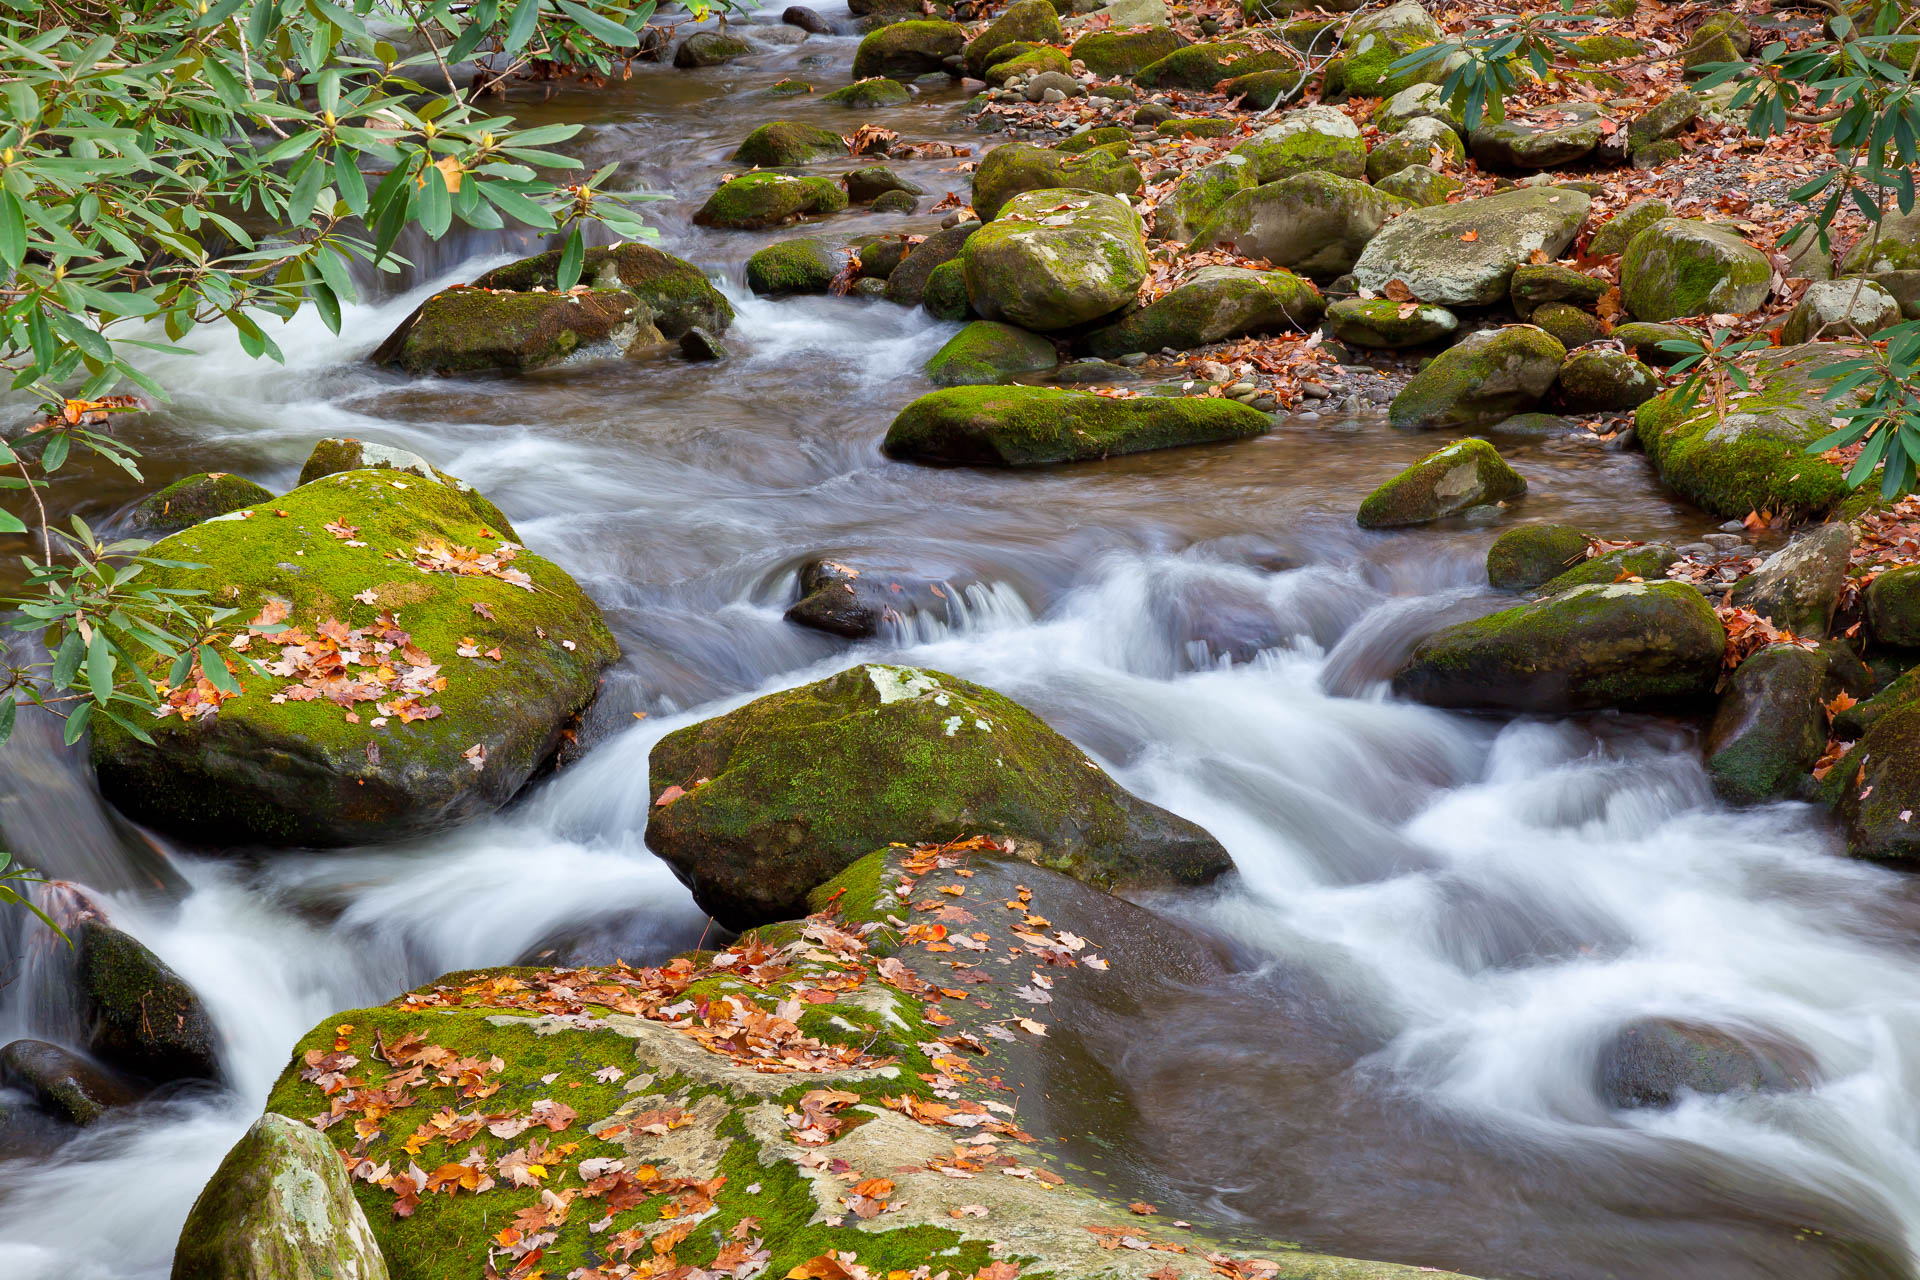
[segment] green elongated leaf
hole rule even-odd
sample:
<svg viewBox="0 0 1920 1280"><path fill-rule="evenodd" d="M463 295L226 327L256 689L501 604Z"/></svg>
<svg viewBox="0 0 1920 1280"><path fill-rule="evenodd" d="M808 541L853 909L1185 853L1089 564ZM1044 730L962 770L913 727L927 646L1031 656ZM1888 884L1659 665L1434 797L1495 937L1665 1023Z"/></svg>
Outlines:
<svg viewBox="0 0 1920 1280"><path fill-rule="evenodd" d="M527 225L540 229L551 229L554 225L554 216L536 202L512 187L499 182L489 182L480 185L481 194L503 213Z"/></svg>
<svg viewBox="0 0 1920 1280"><path fill-rule="evenodd" d="M445 175L436 167L428 165L421 171L425 182L419 189L419 211L420 225L429 237L436 240L440 239L450 226L452 214L451 196L445 184Z"/></svg>
<svg viewBox="0 0 1920 1280"><path fill-rule="evenodd" d="M10 270L18 269L24 259L27 247L27 234L25 216L20 200L11 190L0 190L0 260Z"/></svg>
<svg viewBox="0 0 1920 1280"><path fill-rule="evenodd" d="M536 28L541 0L519 0L510 19L504 42L505 52L510 55L518 53L527 43Z"/></svg>
<svg viewBox="0 0 1920 1280"><path fill-rule="evenodd" d="M478 48L480 44L490 33L491 24L474 21L456 39L452 46L447 50L446 57L450 65L466 61Z"/></svg>
<svg viewBox="0 0 1920 1280"><path fill-rule="evenodd" d="M94 704L90 702L82 702L68 717L63 734L65 745L71 746L78 742L86 731Z"/></svg>
<svg viewBox="0 0 1920 1280"><path fill-rule="evenodd" d="M111 694L116 663L114 647L105 628L97 628L88 647L86 663L87 680L91 694L96 701L104 701Z"/></svg>
<svg viewBox="0 0 1920 1280"><path fill-rule="evenodd" d="M556 0L561 11L593 35L609 44L619 47L630 47L637 44L637 38L633 32L586 7L571 0Z"/></svg>
<svg viewBox="0 0 1920 1280"><path fill-rule="evenodd" d="M240 693L240 686L231 673L219 651L212 644L200 644L197 652L202 671L208 681L218 690L224 693L235 694Z"/></svg>
<svg viewBox="0 0 1920 1280"><path fill-rule="evenodd" d="M69 630L53 658L49 678L50 682L56 690L63 690L70 687L85 653L85 641L76 630Z"/></svg>
<svg viewBox="0 0 1920 1280"><path fill-rule="evenodd" d="M17 704L11 696L0 696L0 745L4 745L11 737L15 726L17 714Z"/></svg>
<svg viewBox="0 0 1920 1280"><path fill-rule="evenodd" d="M0 533L13 534L23 533L27 531L25 523L12 513L0 508Z"/></svg>
<svg viewBox="0 0 1920 1280"><path fill-rule="evenodd" d="M320 246L311 259L319 273L333 293L343 302L354 302L357 297L353 287L346 260L342 252L335 244L329 243Z"/></svg>
<svg viewBox="0 0 1920 1280"><path fill-rule="evenodd" d="M581 230L577 224L571 231L559 259L556 284L557 289L564 292L570 289L578 282L584 259L584 242Z"/></svg>
<svg viewBox="0 0 1920 1280"><path fill-rule="evenodd" d="M303 159L299 168L299 175L289 196L286 214L287 221L293 225L303 225L311 220L320 189L333 171L316 153Z"/></svg>
<svg viewBox="0 0 1920 1280"><path fill-rule="evenodd" d="M336 335L340 333L342 320L340 304L332 289L324 281L310 280L306 287L306 293L313 301L317 310L330 331Z"/></svg>
<svg viewBox="0 0 1920 1280"><path fill-rule="evenodd" d="M166 682L169 687L180 688L190 676L193 663L196 655L192 648L185 648L175 657L170 667Z"/></svg>
<svg viewBox="0 0 1920 1280"><path fill-rule="evenodd" d="M53 435L48 442L42 454L41 466L44 471L51 473L58 471L67 458L70 445L69 437L65 433Z"/></svg>
<svg viewBox="0 0 1920 1280"><path fill-rule="evenodd" d="M342 200L356 216L364 217L368 211L368 193L364 177L352 152L343 147L335 151L333 166L334 183Z"/></svg>
<svg viewBox="0 0 1920 1280"><path fill-rule="evenodd" d="M247 35L249 42L256 47L264 47L280 22L280 12L278 0L254 0L254 7L249 16Z"/></svg>

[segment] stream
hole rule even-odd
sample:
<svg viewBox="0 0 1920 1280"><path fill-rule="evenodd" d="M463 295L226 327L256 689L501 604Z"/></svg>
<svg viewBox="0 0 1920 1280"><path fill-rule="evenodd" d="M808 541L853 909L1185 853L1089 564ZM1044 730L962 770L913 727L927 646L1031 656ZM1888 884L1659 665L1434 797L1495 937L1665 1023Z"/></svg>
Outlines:
<svg viewBox="0 0 1920 1280"><path fill-rule="evenodd" d="M1734 811L1715 801L1698 758L1697 726L1643 716L1492 721L1395 702L1383 681L1414 641L1441 622L1489 611L1485 527L1368 534L1352 518L1364 493L1437 443L1392 432L1381 414L1294 415L1260 439L1025 473L929 469L885 461L877 445L896 409L930 387L918 367L957 327L881 301L753 298L740 282L746 256L780 234L698 230L689 221L750 127L773 118L983 146L956 87L868 114L761 92L783 77L844 84L855 41L776 28L757 57L701 72L640 65L628 82L515 106L530 120L582 123L576 154L666 198L645 208L665 247L712 272L740 312L723 362L612 361L511 380L399 379L363 358L427 294L541 247L530 237L456 231L351 309L338 337L309 312L277 335L287 366L258 363L209 333L201 357L155 360L176 401L127 425L147 482L76 464L53 486L51 503L111 531L140 494L192 471L232 471L285 490L320 437L349 435L411 449L480 488L599 602L624 650L581 737L590 748L503 813L414 844L269 857L167 844L133 829L99 801L84 760L27 717L0 781L0 835L24 862L83 887L202 993L221 1030L230 1089L161 1095L60 1145L0 1157L0 1275L13 1280L164 1280L186 1210L227 1149L255 1117L298 1036L332 1013L386 1000L445 971L535 958L656 963L701 939L706 918L644 843L649 748L668 731L867 659L926 665L1003 690L1079 743L1126 787L1208 827L1241 871L1226 888L1151 903L1222 939L1241 962L1224 990L1197 991L1133 1025L1085 1029L1140 1117L1128 1177L1162 1204L1324 1250L1510 1277L1864 1278L1915 1275L1920 1184L1920 902L1910 879L1846 859L1820 813L1797 804ZM1599 1049L1623 1024L1651 1016L1744 1030L1793 1044L1813 1063L1808 1090L1686 1099L1667 1111L1610 1110L1594 1084ZM1631 538L1693 539L1717 523L1662 491L1642 455L1561 439L1507 450L1531 486L1522 513ZM823 552L946 581L951 607L857 647L783 622L800 563ZM74 1040L46 986L61 957L11 936L0 1036ZM932 230L940 216L852 212L823 230ZM937 196L966 182L954 159L895 164Z"/></svg>

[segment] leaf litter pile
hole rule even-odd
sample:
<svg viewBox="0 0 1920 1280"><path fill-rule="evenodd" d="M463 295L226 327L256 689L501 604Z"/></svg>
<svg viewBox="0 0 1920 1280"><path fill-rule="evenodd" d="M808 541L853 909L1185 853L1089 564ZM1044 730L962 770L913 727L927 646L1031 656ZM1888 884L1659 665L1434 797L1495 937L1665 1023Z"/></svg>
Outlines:
<svg viewBox="0 0 1920 1280"><path fill-rule="evenodd" d="M338 1026L330 1043L308 1049L298 1063L298 1080L316 1091L322 1107L308 1122L332 1138L354 1183L377 1192L395 1219L410 1219L435 1202L510 1198L488 1216L483 1280L762 1280L783 1242L766 1239L755 1216L734 1217L720 1204L730 1175L680 1176L644 1161L628 1147L694 1126L700 1102L643 1095L621 1106L644 1082L619 1063L581 1058L531 1079L505 1058L515 1038L490 1034L481 1053L435 1042L432 1015L455 1012L542 1019L542 1041L567 1039L554 1028L605 1033L618 1015L660 1025L738 1069L771 1076L831 1075L835 1082L788 1091L781 1118L797 1164L836 1187L839 1211L823 1216L827 1229L886 1217L909 1204L895 1181L903 1169L860 1169L835 1153L834 1143L882 1108L951 1136L951 1151L908 1170L960 1180L1007 1176L1043 1195L1064 1180L1001 1149L1002 1142L1031 1143L998 1076L983 1075L992 1040L1046 1037L1054 970L1110 968L1085 938L1049 926L1025 888L989 903L970 891L969 854L1003 852L992 840L977 838L904 849L884 921L845 919L837 901L792 926L794 940L772 947L752 933L721 951L684 956L658 967L549 968L478 973L411 993L379 1012L405 1018L406 1030ZM847 1005L860 988L876 981L919 1007L927 1037L892 1054L871 1052L876 1037L827 1038L800 1026L811 1006ZM854 1232L845 1243L786 1267L786 1280L1016 1280L1022 1268L1008 1259L954 1271L930 1257L914 1268L875 1270L859 1261L867 1236ZM1147 1228L1085 1226L1101 1249L1187 1254L1190 1247ZM1213 1273L1231 1280L1265 1280L1278 1270L1271 1261L1202 1253ZM1006 1009L980 997L1002 964L1012 971L1012 1001ZM977 1033L950 1028L961 1005L990 1012ZM971 1203L947 1211L957 1231L991 1210ZM1000 913L1001 937L976 926L987 911ZM926 961L918 972L898 955L911 947ZM1129 1207L1143 1219L1158 1211L1141 1202Z"/></svg>

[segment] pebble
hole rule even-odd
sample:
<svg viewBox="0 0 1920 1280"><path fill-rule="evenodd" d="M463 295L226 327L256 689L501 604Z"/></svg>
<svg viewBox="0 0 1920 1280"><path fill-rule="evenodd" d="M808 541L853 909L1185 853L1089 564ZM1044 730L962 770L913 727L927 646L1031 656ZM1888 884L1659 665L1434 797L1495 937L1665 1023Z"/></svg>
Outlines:
<svg viewBox="0 0 1920 1280"><path fill-rule="evenodd" d="M1149 358L1146 352L1134 352L1119 356L1115 362L1123 366L1131 368L1141 365Z"/></svg>
<svg viewBox="0 0 1920 1280"><path fill-rule="evenodd" d="M1325 399L1331 396L1331 389L1320 383L1309 380L1301 384L1301 394L1310 399Z"/></svg>
<svg viewBox="0 0 1920 1280"><path fill-rule="evenodd" d="M1731 550L1741 546L1746 543L1746 538L1727 532L1720 532L1704 535L1701 541L1722 550Z"/></svg>
<svg viewBox="0 0 1920 1280"><path fill-rule="evenodd" d="M1255 383L1242 381L1233 384L1227 388L1227 394L1238 397L1258 390Z"/></svg>
<svg viewBox="0 0 1920 1280"><path fill-rule="evenodd" d="M1275 412L1281 407L1278 399L1270 395L1259 395L1252 402L1252 407L1263 412Z"/></svg>
<svg viewBox="0 0 1920 1280"><path fill-rule="evenodd" d="M1686 559L1705 558L1716 558L1718 553L1717 548L1703 541L1683 545L1675 548L1677 554Z"/></svg>
<svg viewBox="0 0 1920 1280"><path fill-rule="evenodd" d="M1744 522L1740 520L1729 520L1720 527L1721 531L1727 533L1744 533L1746 528Z"/></svg>

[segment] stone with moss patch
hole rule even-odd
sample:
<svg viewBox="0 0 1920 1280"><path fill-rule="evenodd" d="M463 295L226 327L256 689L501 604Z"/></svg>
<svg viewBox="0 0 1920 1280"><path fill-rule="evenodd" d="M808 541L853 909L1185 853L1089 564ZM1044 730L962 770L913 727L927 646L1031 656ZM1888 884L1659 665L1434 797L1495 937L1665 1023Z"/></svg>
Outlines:
<svg viewBox="0 0 1920 1280"><path fill-rule="evenodd" d="M861 109L872 109L900 105L910 100L911 92L898 81L882 76L872 76L841 87L824 95L822 100L840 106Z"/></svg>
<svg viewBox="0 0 1920 1280"><path fill-rule="evenodd" d="M1596 316L1570 303L1562 302L1551 302L1535 308L1528 315L1528 322L1544 330L1563 346L1570 350L1598 340L1605 336L1605 330Z"/></svg>
<svg viewBox="0 0 1920 1280"><path fill-rule="evenodd" d="M1465 127L1461 109L1450 102L1438 84L1420 83L1401 90L1379 105L1373 117L1374 126L1384 136L1401 131L1414 119L1431 118L1446 124L1458 134L1464 135Z"/></svg>
<svg viewBox="0 0 1920 1280"><path fill-rule="evenodd" d="M1231 400L1211 397L1151 396L1121 399L1048 388L1010 386L993 388L954 388L925 395L906 406L891 424L883 447L889 456L952 464L1030 466L1088 460L1157 449L1241 439L1266 432L1272 424L1268 416Z"/></svg>
<svg viewBox="0 0 1920 1280"><path fill-rule="evenodd" d="M770 245L756 252L748 260L745 268L747 285L756 295L779 296L795 294L824 294L846 263L845 254L820 239L803 237Z"/></svg>
<svg viewBox="0 0 1920 1280"><path fill-rule="evenodd" d="M1662 323L1631 322L1616 325L1610 335L1643 362L1656 367L1667 367L1685 357L1680 353L1664 349L1662 343L1698 340L1693 332L1684 326Z"/></svg>
<svg viewBox="0 0 1920 1280"><path fill-rule="evenodd" d="M1104 77L1129 77L1172 53L1184 44L1184 38L1170 28L1161 27L1142 31L1103 31L1086 34L1074 41L1070 50L1072 58L1081 62L1094 74Z"/></svg>
<svg viewBox="0 0 1920 1280"><path fill-rule="evenodd" d="M1560 368L1556 385L1558 399L1569 410L1577 413L1616 412L1635 408L1659 393L1659 378L1651 369L1627 353L1605 349L1583 349L1571 353Z"/></svg>
<svg viewBox="0 0 1920 1280"><path fill-rule="evenodd" d="M920 305L931 274L941 265L957 259L968 240L982 225L976 221L968 221L935 232L909 251L887 278L885 297L889 301L904 305Z"/></svg>
<svg viewBox="0 0 1920 1280"><path fill-rule="evenodd" d="M1899 323L1902 318L1901 305L1891 294L1872 281L1850 279L1846 280L1817 280L1810 284L1782 327L1780 342L1789 345L1825 338L1870 338L1882 329Z"/></svg>
<svg viewBox="0 0 1920 1280"><path fill-rule="evenodd" d="M1594 537L1589 532L1567 525L1542 523L1527 525L1501 533L1489 549L1486 564L1490 585L1501 590L1531 590L1552 580L1584 560Z"/></svg>
<svg viewBox="0 0 1920 1280"><path fill-rule="evenodd" d="M1264 271L1218 265L1201 269L1185 282L1152 303L1085 337L1085 348L1093 354L1106 357L1171 348L1185 350L1247 334L1283 330L1307 331L1319 322L1326 304L1314 285L1284 270Z"/></svg>
<svg viewBox="0 0 1920 1280"><path fill-rule="evenodd" d="M1675 581L1582 586L1444 629L1420 642L1392 680L1396 694L1435 706L1558 714L1612 708L1690 708L1704 701L1716 686L1726 633L1710 605L1695 588Z"/></svg>
<svg viewBox="0 0 1920 1280"><path fill-rule="evenodd" d="M1326 316L1329 330L1336 338L1351 345L1387 349L1425 345L1450 335L1458 326L1458 319L1449 310L1428 304L1395 302L1387 299L1352 299L1339 300L1329 305Z"/></svg>
<svg viewBox="0 0 1920 1280"><path fill-rule="evenodd" d="M162 537L219 515L270 502L273 496L270 490L246 478L228 473L197 473L177 480L140 501L129 515L129 531L140 537Z"/></svg>
<svg viewBox="0 0 1920 1280"><path fill-rule="evenodd" d="M1420 207L1445 204L1452 195L1464 186L1461 179L1440 173L1423 165L1409 165L1380 179L1374 184L1380 192L1398 197Z"/></svg>
<svg viewBox="0 0 1920 1280"><path fill-rule="evenodd" d="M1000 46L1018 41L1039 44L1058 44L1063 38L1059 17L1048 0L1016 0L965 47L964 54L968 73L978 78L985 69L988 56Z"/></svg>
<svg viewBox="0 0 1920 1280"><path fill-rule="evenodd" d="M1528 324L1476 332L1437 356L1410 380L1389 406L1389 419L1395 426L1408 429L1467 430L1488 426L1536 406L1552 387L1566 353L1560 343L1542 329Z"/></svg>
<svg viewBox="0 0 1920 1280"><path fill-rule="evenodd" d="M1367 172L1367 149L1357 127L1346 114L1333 107L1315 106L1289 111L1276 122L1235 146L1234 153L1246 157L1254 165L1257 182L1270 183L1300 173L1323 173L1358 179Z"/></svg>
<svg viewBox="0 0 1920 1280"><path fill-rule="evenodd" d="M677 340L695 326L718 332L727 329L734 317L730 304L699 267L648 245L625 241L612 246L588 248L584 255L578 282L594 289L621 290L640 298L649 321L667 341ZM557 288L560 251L554 250L501 266L479 277L473 284L482 289L521 291Z"/></svg>
<svg viewBox="0 0 1920 1280"><path fill-rule="evenodd" d="M149 570L153 585L205 589L211 600L255 619L275 600L285 602L288 623L312 632L325 622L367 628L388 612L429 664L438 664L447 686L412 704L439 709L431 718L382 715L375 700L358 703L357 723L327 697L295 701L280 678L239 671L242 693L221 703L217 713L146 721L151 746L109 721L93 725L92 757L104 794L135 819L211 845L328 846L387 841L438 829L505 804L554 752L571 720L588 706L619 650L592 602L564 572L539 556L521 551L509 567L528 576L532 591L489 573L425 572L412 564L417 549L431 556L437 545L492 553L518 536L467 489L387 471L355 471L324 477L275 500L285 518L219 518L174 535L156 546L157 557L204 567ZM271 662L277 657L271 636L255 636L251 650ZM462 647L501 651L500 659L459 656ZM349 664L341 686L356 682ZM343 539L327 525L355 531Z"/></svg>
<svg viewBox="0 0 1920 1280"><path fill-rule="evenodd" d="M1365 157L1366 176L1376 182L1411 165L1423 166L1433 170L1458 167L1465 162L1466 153L1457 133L1446 123L1426 116L1408 122L1399 132L1382 137Z"/></svg>
<svg viewBox="0 0 1920 1280"><path fill-rule="evenodd" d="M1036 46L1021 43L1006 45L996 51L983 77L989 84L1003 87L1016 80L1024 80L1050 73L1069 76L1071 66L1070 59L1064 51L1051 46Z"/></svg>
<svg viewBox="0 0 1920 1280"><path fill-rule="evenodd" d="M742 39L716 31L696 31L683 42L674 53L673 64L678 69L693 69L717 66L753 53L752 46Z"/></svg>
<svg viewBox="0 0 1920 1280"><path fill-rule="evenodd" d="M1402 279L1417 299L1447 306L1491 306L1507 296L1515 270L1543 253L1548 260L1558 258L1571 243L1587 216L1592 201L1586 194L1561 188L1517 188L1457 203L1416 209L1394 220L1368 243L1352 269L1358 285L1381 293L1392 279Z"/></svg>
<svg viewBox="0 0 1920 1280"><path fill-rule="evenodd" d="M1406 55L1442 42L1444 32L1422 6L1412 0L1401 0L1385 9L1361 15L1348 26L1338 72L1343 90L1355 97L1389 97L1417 84L1438 84L1447 73L1448 61L1436 58L1411 71L1393 72L1393 64Z"/></svg>
<svg viewBox="0 0 1920 1280"><path fill-rule="evenodd" d="M1908 703L1881 714L1834 771L1848 781L1840 793L1838 811L1847 839L1848 851L1852 856L1894 863L1903 867L1920 866L1920 835L1910 813L1920 806L1920 706Z"/></svg>
<svg viewBox="0 0 1920 1280"><path fill-rule="evenodd" d="M1018 195L1001 207L1000 216L971 235L961 253L972 308L985 319L1002 319L1039 333L1068 328L1112 314L1131 302L1148 271L1144 226L1138 214L1122 198L1067 189L1043 189Z"/></svg>
<svg viewBox="0 0 1920 1280"><path fill-rule="evenodd" d="M964 265L957 260L950 260L937 266L929 273L920 303L929 314L938 319L949 321L965 320L973 314L967 290Z"/></svg>
<svg viewBox="0 0 1920 1280"><path fill-rule="evenodd" d="M1258 184L1253 164L1244 156L1231 153L1217 161L1191 170L1182 176L1173 190L1154 210L1154 230L1158 238L1182 242L1190 241L1229 198Z"/></svg>
<svg viewBox="0 0 1920 1280"><path fill-rule="evenodd" d="M1259 258L1324 282L1352 270L1363 251L1397 213L1403 216L1415 206L1361 182L1329 173L1309 172L1251 188L1231 196L1192 241L1194 249L1230 245L1246 257Z"/></svg>
<svg viewBox="0 0 1920 1280"><path fill-rule="evenodd" d="M527 373L578 359L626 357L660 345L665 340L638 296L617 288L570 294L546 292L510 293L460 286L432 296L405 319L371 356L372 362L414 374Z"/></svg>
<svg viewBox="0 0 1920 1280"><path fill-rule="evenodd" d="M1524 319L1529 317L1534 309L1547 303L1562 302L1591 307L1604 295L1609 286L1606 280L1557 263L1529 264L1516 267L1509 285L1509 297L1516 313Z"/></svg>
<svg viewBox="0 0 1920 1280"><path fill-rule="evenodd" d="M1619 549L1583 560L1553 577L1539 588L1541 594L1550 594L1589 584L1607 584L1630 579L1656 581L1664 578L1667 568L1680 559L1674 548L1663 544L1643 544Z"/></svg>
<svg viewBox="0 0 1920 1280"><path fill-rule="evenodd" d="M1089 129L1071 136L1055 144L1052 149L1063 154L1082 154L1098 147L1107 147L1119 143L1123 149L1130 144L1131 136L1126 130L1111 126L1102 126Z"/></svg>
<svg viewBox="0 0 1920 1280"><path fill-rule="evenodd" d="M1134 77L1139 84L1154 88L1208 91L1221 81L1262 71L1297 69L1298 63L1291 55L1278 51L1256 51L1248 44L1226 41L1194 44L1181 47L1141 69Z"/></svg>
<svg viewBox="0 0 1920 1280"><path fill-rule="evenodd" d="M1584 158L1594 151L1604 137L1601 120L1596 117L1562 124L1536 125L1520 120L1485 121L1473 131L1468 140L1475 161L1484 169L1517 170L1539 170L1559 167Z"/></svg>
<svg viewBox="0 0 1920 1280"><path fill-rule="evenodd" d="M1074 154L1018 142L998 146L985 154L973 176L972 204L983 220L991 222L1015 195L1045 189L1059 189L1094 192L1132 197L1144 187L1140 170L1125 158L1102 148Z"/></svg>
<svg viewBox="0 0 1920 1280"><path fill-rule="evenodd" d="M1733 803L1752 804L1797 794L1810 785L1809 772L1826 749L1828 718L1823 704L1828 680L1828 657L1817 650L1784 644L1770 646L1745 658L1723 694L1704 746L1708 773L1718 794Z"/></svg>
<svg viewBox="0 0 1920 1280"><path fill-rule="evenodd" d="M1845 740L1858 740L1890 711L1920 702L1920 666L1901 673L1868 698L1843 709L1832 717L1833 735Z"/></svg>
<svg viewBox="0 0 1920 1280"><path fill-rule="evenodd" d="M1896 207L1889 210L1880 222L1877 236L1869 233L1862 236L1842 259L1842 272L1847 275L1920 270L1920 207L1903 214Z"/></svg>
<svg viewBox="0 0 1920 1280"><path fill-rule="evenodd" d="M791 121L774 121L759 126L751 131L732 155L732 159L743 164L764 167L798 166L815 160L843 156L846 152L845 143L839 134L817 126Z"/></svg>
<svg viewBox="0 0 1920 1280"><path fill-rule="evenodd" d="M1002 384L1016 374L1041 372L1052 369L1060 362L1052 341L1014 326L990 321L975 321L964 328L930 357L923 368L931 381L941 386Z"/></svg>
<svg viewBox="0 0 1920 1280"><path fill-rule="evenodd" d="M1642 321L1661 321L1688 316L1749 313L1764 303L1771 287L1772 267L1767 257L1728 227L1695 220L1666 218L1635 234L1620 257L1621 299L1632 316Z"/></svg>
<svg viewBox="0 0 1920 1280"><path fill-rule="evenodd" d="M1477 506L1505 501L1526 493L1526 481L1509 466L1489 442L1474 438L1452 443L1418 461L1368 494L1361 504L1356 521L1364 528L1388 529L1432 522Z"/></svg>
<svg viewBox="0 0 1920 1280"><path fill-rule="evenodd" d="M1620 255L1636 234L1671 215L1671 207L1666 200L1655 198L1648 198L1630 204L1595 230L1589 241L1587 253L1595 257Z"/></svg>
<svg viewBox="0 0 1920 1280"><path fill-rule="evenodd" d="M1920 566L1908 566L1893 569L1878 575L1865 591L1865 600L1868 623L1874 638L1882 644L1905 648L1920 648Z"/></svg>
<svg viewBox="0 0 1920 1280"><path fill-rule="evenodd" d="M88 920L70 930L88 1050L117 1068L153 1082L184 1079L219 1080L219 1036L201 998L187 982L131 935L102 921Z"/></svg>
<svg viewBox="0 0 1920 1280"><path fill-rule="evenodd" d="M1807 528L1794 535L1787 545L1766 558L1757 570L1737 580L1731 593L1730 600L1804 639L1825 637L1849 572L1853 535L1847 523L1836 521Z"/></svg>
<svg viewBox="0 0 1920 1280"><path fill-rule="evenodd" d="M1224 83L1221 90L1226 97L1239 99L1241 107L1248 110L1266 110L1292 102L1304 92L1310 78L1297 69L1268 69L1234 76Z"/></svg>
<svg viewBox="0 0 1920 1280"><path fill-rule="evenodd" d="M885 77L899 81L909 81L925 74L949 71L946 59L962 53L967 41L965 29L956 23L936 20L909 20L888 25L865 36L856 50L852 68L855 78Z"/></svg>
<svg viewBox="0 0 1920 1280"><path fill-rule="evenodd" d="M846 192L832 178L760 172L744 174L725 182L692 217L696 225L732 229L755 229L784 224L808 215L836 213L848 206Z"/></svg>

